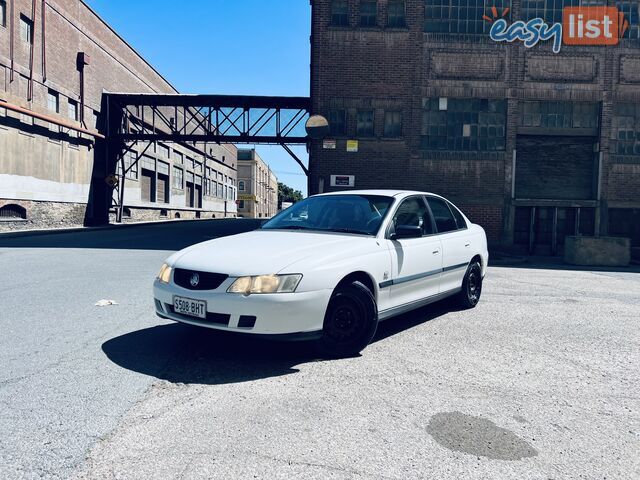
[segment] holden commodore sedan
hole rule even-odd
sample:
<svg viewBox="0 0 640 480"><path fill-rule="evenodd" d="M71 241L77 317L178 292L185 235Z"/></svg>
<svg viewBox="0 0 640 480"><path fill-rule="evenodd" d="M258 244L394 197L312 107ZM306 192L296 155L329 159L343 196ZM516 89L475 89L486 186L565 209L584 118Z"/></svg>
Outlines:
<svg viewBox="0 0 640 480"><path fill-rule="evenodd" d="M259 230L212 240L192 246L174 254L164 263L154 284L156 313L162 318L208 328L286 339L313 339L322 355L338 357L356 355L370 343L380 321L448 297L454 297L462 308L474 308L479 301L488 260L487 242L484 230L473 223L451 202L434 194L409 191L370 190L324 194L311 197L292 206L265 223Z"/></svg>

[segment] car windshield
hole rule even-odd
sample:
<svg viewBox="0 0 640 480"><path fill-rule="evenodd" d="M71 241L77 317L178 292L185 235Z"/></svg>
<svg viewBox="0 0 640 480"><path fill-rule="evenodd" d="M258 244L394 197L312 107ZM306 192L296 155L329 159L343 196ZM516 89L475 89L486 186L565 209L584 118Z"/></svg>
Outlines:
<svg viewBox="0 0 640 480"><path fill-rule="evenodd" d="M348 195L332 195L311 197L295 204L263 225L261 229L280 229L321 231L360 234L365 235L375 235L378 231L386 213L393 202L393 197L370 195Z"/></svg>

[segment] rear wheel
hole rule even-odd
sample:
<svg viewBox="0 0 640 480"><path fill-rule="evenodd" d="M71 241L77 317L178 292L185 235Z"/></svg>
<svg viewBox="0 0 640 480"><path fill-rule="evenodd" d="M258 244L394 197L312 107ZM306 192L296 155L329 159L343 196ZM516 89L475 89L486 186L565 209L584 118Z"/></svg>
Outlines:
<svg viewBox="0 0 640 480"><path fill-rule="evenodd" d="M461 291L458 295L458 303L462 308L467 309L475 308L481 298L483 278L482 277L482 269L480 263L475 260L468 268L464 278Z"/></svg>
<svg viewBox="0 0 640 480"><path fill-rule="evenodd" d="M375 299L372 293L363 283L356 281L338 286L330 299L325 316L322 336L318 342L317 347L321 355L335 358L356 356L370 343L375 334L378 322L377 307Z"/></svg>

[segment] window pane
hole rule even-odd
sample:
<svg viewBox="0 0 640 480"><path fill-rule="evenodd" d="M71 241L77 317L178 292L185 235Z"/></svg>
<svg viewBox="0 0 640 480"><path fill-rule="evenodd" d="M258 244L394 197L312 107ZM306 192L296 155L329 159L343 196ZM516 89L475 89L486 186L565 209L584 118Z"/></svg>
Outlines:
<svg viewBox="0 0 640 480"><path fill-rule="evenodd" d="M0 26L5 27L6 27L6 1L4 0L0 0Z"/></svg>
<svg viewBox="0 0 640 480"><path fill-rule="evenodd" d="M48 108L49 110L54 112L59 113L59 97L58 93L52 90L49 90L47 96L47 100Z"/></svg>
<svg viewBox="0 0 640 480"><path fill-rule="evenodd" d="M329 112L329 118L328 118L330 130L330 134L334 136L341 136L346 134L346 110L333 110Z"/></svg>
<svg viewBox="0 0 640 480"><path fill-rule="evenodd" d="M362 137L369 137L374 135L374 111L359 111L357 115L357 136Z"/></svg>
<svg viewBox="0 0 640 480"><path fill-rule="evenodd" d="M398 208L394 216L392 223L394 228L401 226L420 226L424 235L428 235L433 233L433 226L429 215L425 205L421 198L416 197L405 200Z"/></svg>
<svg viewBox="0 0 640 480"><path fill-rule="evenodd" d="M394 138L402 136L402 116L401 112L385 112L384 137Z"/></svg>
<svg viewBox="0 0 640 480"><path fill-rule="evenodd" d="M360 22L361 26L373 27L377 25L377 1L365 0L361 0L360 5Z"/></svg>
<svg viewBox="0 0 640 480"><path fill-rule="evenodd" d="M335 0L332 2L331 19L331 24L335 26L349 26L349 15L348 2L345 0Z"/></svg>
<svg viewBox="0 0 640 480"><path fill-rule="evenodd" d="M432 213L439 233L443 233L457 230L457 224L450 210L444 201L440 199L432 197L428 197L427 200Z"/></svg>
<svg viewBox="0 0 640 480"><path fill-rule="evenodd" d="M387 8L388 15L388 19L387 23L389 27L401 28L406 26L405 11L405 4L404 0L389 0Z"/></svg>

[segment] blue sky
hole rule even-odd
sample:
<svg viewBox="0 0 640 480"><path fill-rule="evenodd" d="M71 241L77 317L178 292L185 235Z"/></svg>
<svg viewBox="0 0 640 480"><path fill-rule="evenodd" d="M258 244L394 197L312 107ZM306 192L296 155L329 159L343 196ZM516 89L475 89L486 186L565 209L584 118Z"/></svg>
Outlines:
<svg viewBox="0 0 640 480"><path fill-rule="evenodd" d="M84 0L169 81L182 93L309 96L309 61L310 9L309 0L185 0ZM306 193L306 178L297 164L281 147L257 146L258 151L276 172L281 181ZM307 159L305 148L294 149L301 158Z"/></svg>

